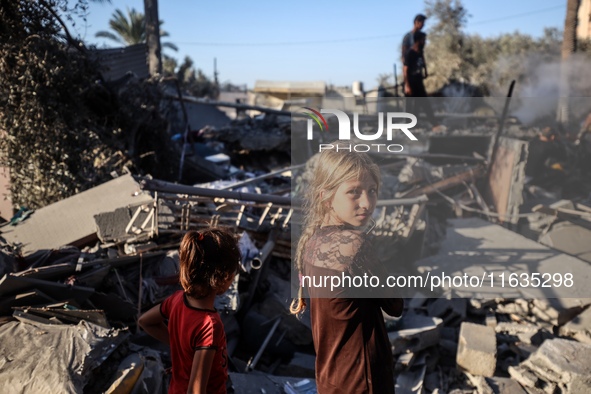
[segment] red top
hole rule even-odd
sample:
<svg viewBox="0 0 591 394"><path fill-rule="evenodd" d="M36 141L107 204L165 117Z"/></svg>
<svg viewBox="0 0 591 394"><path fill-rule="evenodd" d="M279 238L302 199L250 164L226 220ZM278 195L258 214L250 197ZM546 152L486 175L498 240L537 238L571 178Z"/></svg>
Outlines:
<svg viewBox="0 0 591 394"><path fill-rule="evenodd" d="M160 307L161 314L169 320L168 327L170 338L172 365L172 377L168 393L173 394L187 392L195 351L199 349L212 349L216 350L207 385L207 393L226 393L226 382L228 378L227 367L227 358L226 339L221 318L215 309L201 309L190 306L184 292L180 289L164 301Z"/></svg>

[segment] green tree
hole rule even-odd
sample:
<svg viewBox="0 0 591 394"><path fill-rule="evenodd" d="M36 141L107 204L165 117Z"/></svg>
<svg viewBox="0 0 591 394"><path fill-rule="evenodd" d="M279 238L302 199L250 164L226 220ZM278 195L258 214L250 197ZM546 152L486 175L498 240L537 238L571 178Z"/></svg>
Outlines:
<svg viewBox="0 0 591 394"><path fill-rule="evenodd" d="M0 1L0 54L0 159L0 164L9 169L11 184L10 193L15 209L21 206L36 209L112 179L110 173L128 168L135 173L150 173L161 179L169 179L170 174L178 169L178 160L169 148L166 131L168 124L161 114L162 92L158 87L158 79L130 81L125 89L115 92L102 83L98 82L97 65L82 43L70 35L63 20L67 20L77 12L86 10L87 0ZM9 217L9 213L2 212L2 216Z"/></svg>
<svg viewBox="0 0 591 394"><path fill-rule="evenodd" d="M146 42L145 17L143 13L136 11L133 7L131 10L127 7L127 17L122 11L118 9L113 13L111 18L109 21L109 26L112 31L98 31L95 36L110 39L124 45L134 45ZM162 43L162 47L165 47L177 51L178 47L171 43ZM160 32L160 37L167 37L168 33L162 30ZM162 21L159 22L162 26Z"/></svg>
<svg viewBox="0 0 591 394"><path fill-rule="evenodd" d="M429 67L429 77L425 82L428 90L439 89L451 80L465 82L464 45L465 36L462 30L467 21L468 14L460 0L425 0L425 12L429 22L427 45L425 52L426 61Z"/></svg>
<svg viewBox="0 0 591 394"><path fill-rule="evenodd" d="M186 56L182 64L178 68L176 72L176 76L184 90L185 90L190 94L197 97L204 97L217 98L219 94L219 88L214 81L210 80L202 71L201 69L195 69L193 66L193 61L190 57Z"/></svg>

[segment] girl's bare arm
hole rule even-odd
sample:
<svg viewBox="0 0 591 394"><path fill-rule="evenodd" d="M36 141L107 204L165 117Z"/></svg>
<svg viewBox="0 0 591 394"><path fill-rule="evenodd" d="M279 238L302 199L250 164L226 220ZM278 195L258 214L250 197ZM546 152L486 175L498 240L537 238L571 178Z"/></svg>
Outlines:
<svg viewBox="0 0 591 394"><path fill-rule="evenodd" d="M162 342L170 345L170 339L169 335L168 328L165 323L165 319L162 315L160 311L160 303L146 312L139 318L138 323L148 334Z"/></svg>
<svg viewBox="0 0 591 394"><path fill-rule="evenodd" d="M196 349L193 360L190 378L187 393L192 394L198 394L206 393L207 385L216 350L212 348Z"/></svg>

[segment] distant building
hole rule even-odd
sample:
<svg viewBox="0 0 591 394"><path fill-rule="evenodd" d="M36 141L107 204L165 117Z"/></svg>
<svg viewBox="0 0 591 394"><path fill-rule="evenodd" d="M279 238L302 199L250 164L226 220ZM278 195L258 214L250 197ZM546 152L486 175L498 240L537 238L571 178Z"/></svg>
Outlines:
<svg viewBox="0 0 591 394"><path fill-rule="evenodd" d="M591 0L581 0L578 12L578 20L576 33L578 39L591 39Z"/></svg>
<svg viewBox="0 0 591 394"><path fill-rule="evenodd" d="M255 83L254 92L268 95L284 100L290 100L294 98L309 97L323 97L326 92L326 83L322 81L271 81L257 80Z"/></svg>

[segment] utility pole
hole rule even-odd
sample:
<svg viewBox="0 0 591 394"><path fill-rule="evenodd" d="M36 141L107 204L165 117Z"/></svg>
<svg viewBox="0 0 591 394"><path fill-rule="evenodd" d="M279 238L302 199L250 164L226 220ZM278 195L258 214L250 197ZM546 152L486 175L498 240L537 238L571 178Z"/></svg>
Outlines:
<svg viewBox="0 0 591 394"><path fill-rule="evenodd" d="M217 58L214 58L214 81L216 86L219 86L218 78L217 65Z"/></svg>
<svg viewBox="0 0 591 394"><path fill-rule="evenodd" d="M162 73L161 47L160 40L160 32L158 10L158 0L144 0L145 14L146 44L147 42L149 71L151 76Z"/></svg>

